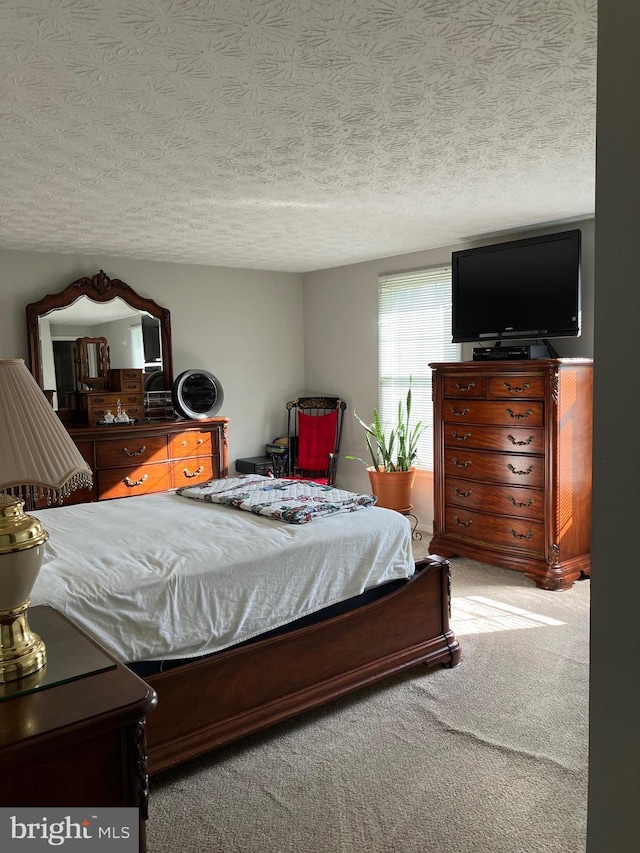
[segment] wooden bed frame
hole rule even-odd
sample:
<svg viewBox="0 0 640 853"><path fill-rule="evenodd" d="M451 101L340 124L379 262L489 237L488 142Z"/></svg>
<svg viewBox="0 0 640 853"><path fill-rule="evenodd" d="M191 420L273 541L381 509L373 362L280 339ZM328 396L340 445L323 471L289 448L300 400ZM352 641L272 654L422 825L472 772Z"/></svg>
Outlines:
<svg viewBox="0 0 640 853"><path fill-rule="evenodd" d="M149 773L154 774L329 701L382 678L417 664L458 666L461 656L459 644L449 626L450 604L450 564L443 558L433 556L417 561L415 576L383 597L348 612L291 631L230 649L143 679L158 693L158 704L147 719L147 742Z"/></svg>

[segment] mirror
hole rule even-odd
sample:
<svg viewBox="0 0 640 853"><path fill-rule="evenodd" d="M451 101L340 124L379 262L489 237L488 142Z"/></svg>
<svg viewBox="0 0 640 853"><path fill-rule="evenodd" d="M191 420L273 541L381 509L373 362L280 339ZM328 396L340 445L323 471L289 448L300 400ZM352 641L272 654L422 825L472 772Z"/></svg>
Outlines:
<svg viewBox="0 0 640 853"><path fill-rule="evenodd" d="M76 372L76 390L104 390L108 387L110 364L109 346L105 337L98 337L94 338L85 336L76 339L74 349ZM61 389L58 385L57 393L60 397Z"/></svg>
<svg viewBox="0 0 640 853"><path fill-rule="evenodd" d="M59 409L71 408L66 398L78 389L77 340L82 339L94 342L83 355L96 367L89 366L85 376L100 375L100 365L107 359L111 368L143 368L144 391L170 391L173 384L170 312L152 300L140 296L126 283L118 279L111 279L101 270L97 275L76 280L58 293L49 295L27 306L27 330L31 373L44 390L53 390L54 408ZM105 341L106 354L97 341Z"/></svg>

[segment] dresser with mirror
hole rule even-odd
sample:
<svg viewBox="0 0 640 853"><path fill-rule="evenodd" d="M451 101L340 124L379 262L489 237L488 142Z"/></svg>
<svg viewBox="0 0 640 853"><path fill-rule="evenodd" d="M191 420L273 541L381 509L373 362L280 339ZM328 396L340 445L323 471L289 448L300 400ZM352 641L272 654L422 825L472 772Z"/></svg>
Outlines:
<svg viewBox="0 0 640 853"><path fill-rule="evenodd" d="M65 501L76 503L168 490L228 475L227 418L209 417L193 420L177 418L171 406L171 390L174 383L170 310L138 294L130 285L100 270L95 276L76 279L59 292L48 295L26 307L30 369L94 473L92 489L78 489Z"/></svg>

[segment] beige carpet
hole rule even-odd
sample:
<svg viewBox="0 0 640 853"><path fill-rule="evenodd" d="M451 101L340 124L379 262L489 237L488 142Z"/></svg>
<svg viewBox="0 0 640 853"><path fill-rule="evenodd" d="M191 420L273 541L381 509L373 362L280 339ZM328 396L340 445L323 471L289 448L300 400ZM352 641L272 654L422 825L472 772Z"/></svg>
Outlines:
<svg viewBox="0 0 640 853"><path fill-rule="evenodd" d="M518 573L461 560L452 560L453 623L463 649L463 664L455 670L417 668L152 779L148 832L150 853L409 853L581 853L585 848L587 773L589 580L579 581L569 592L543 592ZM426 552L426 543L415 543L416 553Z"/></svg>

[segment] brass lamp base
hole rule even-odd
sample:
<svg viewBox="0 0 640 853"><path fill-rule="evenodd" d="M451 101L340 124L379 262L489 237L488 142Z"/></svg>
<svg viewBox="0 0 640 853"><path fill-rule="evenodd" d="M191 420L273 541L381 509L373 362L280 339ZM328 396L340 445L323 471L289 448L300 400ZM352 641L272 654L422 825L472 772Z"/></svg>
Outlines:
<svg viewBox="0 0 640 853"><path fill-rule="evenodd" d="M44 546L48 537L39 520L24 513L22 499L0 493L0 684L20 679L41 669L46 663L45 647L41 638L30 630L27 617L31 591L39 572L43 557Z"/></svg>
<svg viewBox="0 0 640 853"><path fill-rule="evenodd" d="M20 607L10 610L0 611L0 684L20 679L41 669L46 663L46 653L45 644L39 636L30 630L27 617L27 610L30 603L28 599Z"/></svg>

